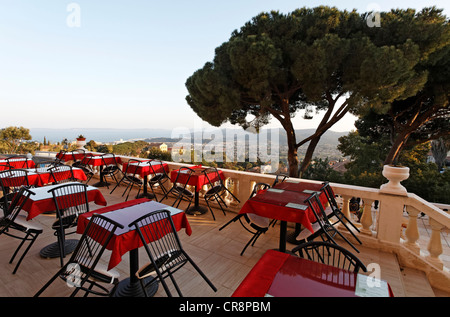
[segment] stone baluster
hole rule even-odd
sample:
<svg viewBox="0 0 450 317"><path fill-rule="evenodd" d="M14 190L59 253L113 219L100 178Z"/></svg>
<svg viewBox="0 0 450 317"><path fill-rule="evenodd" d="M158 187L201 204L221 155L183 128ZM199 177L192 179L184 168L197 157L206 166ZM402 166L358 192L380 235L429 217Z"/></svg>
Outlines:
<svg viewBox="0 0 450 317"><path fill-rule="evenodd" d="M442 230L444 226L438 222L431 218L430 217L429 223L431 227L432 231L428 246L429 255L427 258L430 262L437 266L438 268L443 269L443 263L439 257L442 253L443 251L441 239L441 230Z"/></svg>
<svg viewBox="0 0 450 317"><path fill-rule="evenodd" d="M406 241L405 245L412 251L417 254L420 254L420 247L418 243L417 242L420 236L419 233L417 220L418 214L421 212L415 208L411 206L406 206L409 217L408 223L405 232Z"/></svg>
<svg viewBox="0 0 450 317"><path fill-rule="evenodd" d="M370 235L371 237L372 233L372 232L370 228L371 227L373 223L372 214L372 205L374 201L375 200L368 199L364 199L364 206L363 213L360 219L360 222L362 226L362 229L360 230L362 234Z"/></svg>
<svg viewBox="0 0 450 317"><path fill-rule="evenodd" d="M349 207L350 199L353 197L345 195L341 195L342 199L342 208L341 210L344 215L349 219L351 219L350 209Z"/></svg>

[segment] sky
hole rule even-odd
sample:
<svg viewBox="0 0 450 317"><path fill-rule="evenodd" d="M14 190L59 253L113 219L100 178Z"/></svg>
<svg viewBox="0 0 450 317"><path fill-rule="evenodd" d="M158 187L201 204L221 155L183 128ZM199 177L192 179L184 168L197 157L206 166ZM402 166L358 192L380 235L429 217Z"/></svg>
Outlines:
<svg viewBox="0 0 450 317"><path fill-rule="evenodd" d="M132 129L137 128L170 129L178 127L210 127L207 123L201 121L185 101L187 90L185 86L186 79L207 62L213 60L215 48L227 41L234 30L238 29L259 13L274 10L287 13L301 7L311 7L326 5L348 10L356 9L360 14L378 8L382 11L388 11L393 8L413 8L418 10L433 5L444 10L444 14L450 16L450 1L347 1L235 0L222 1L204 0L178 0L166 1L144 0L79 0L75 1L53 0L0 0L0 128L11 126L23 126L27 128L113 128ZM296 129L314 128L321 116L316 116L316 120L303 120L300 112L293 120ZM354 129L354 117L349 115L331 129L335 131L349 131ZM269 127L279 126L273 118Z"/></svg>

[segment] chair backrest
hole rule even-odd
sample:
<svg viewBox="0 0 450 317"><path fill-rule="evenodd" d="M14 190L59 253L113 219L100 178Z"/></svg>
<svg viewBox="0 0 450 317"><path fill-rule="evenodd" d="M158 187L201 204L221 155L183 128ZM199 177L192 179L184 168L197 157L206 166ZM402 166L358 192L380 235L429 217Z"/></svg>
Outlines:
<svg viewBox="0 0 450 317"><path fill-rule="evenodd" d="M14 224L14 221L23 207L26 202L31 195L35 195L35 193L24 187L21 187L14 197L12 201L9 205L3 216L0 220L0 234L6 231L10 226Z"/></svg>
<svg viewBox="0 0 450 317"><path fill-rule="evenodd" d="M149 213L130 223L129 228L134 226L154 267L159 269L160 273L162 274L166 271L174 268L185 263L186 261L183 250L169 211L167 210L158 210Z"/></svg>
<svg viewBox="0 0 450 317"><path fill-rule="evenodd" d="M73 283L73 286L82 285L84 280L90 276L96 267L117 228L122 228L124 226L110 219L103 215L94 213L90 218L90 220L83 233L75 249L66 265L66 269L60 276L67 281Z"/></svg>
<svg viewBox="0 0 450 317"><path fill-rule="evenodd" d="M130 159L127 164L124 173L126 175L130 175L135 176L138 170L138 167L146 163L136 159Z"/></svg>
<svg viewBox="0 0 450 317"><path fill-rule="evenodd" d="M357 257L351 252L343 247L332 243L320 241L311 241L302 244L294 248L292 252L300 257L313 261L322 263L356 273L360 270L365 272L367 271L366 267L358 257Z"/></svg>
<svg viewBox="0 0 450 317"><path fill-rule="evenodd" d="M186 187L191 177L195 172L194 170L188 167L181 167L178 172L175 180L173 184L175 185L179 183L180 183L184 186L182 187ZM183 180L183 182L180 182L180 176Z"/></svg>
<svg viewBox="0 0 450 317"><path fill-rule="evenodd" d="M61 227L72 227L77 224L78 216L89 211L89 204L87 196L87 185L80 183L68 183L52 188L48 192L52 194L53 199L56 209L58 219L60 223Z"/></svg>
<svg viewBox="0 0 450 317"><path fill-rule="evenodd" d="M255 184L251 193L249 199L256 195L260 190L265 190L270 188L271 186L269 184L260 182Z"/></svg>
<svg viewBox="0 0 450 317"><path fill-rule="evenodd" d="M117 168L118 164L114 153L106 153L100 156L102 160L104 165L107 166L116 166Z"/></svg>
<svg viewBox="0 0 450 317"><path fill-rule="evenodd" d="M11 165L7 164L0 164L0 171L12 169L13 167Z"/></svg>
<svg viewBox="0 0 450 317"><path fill-rule="evenodd" d="M13 156L6 159L8 165L14 166L17 168L23 168L21 169L29 168L28 161L27 157L23 156Z"/></svg>
<svg viewBox="0 0 450 317"><path fill-rule="evenodd" d="M331 187L328 182L324 182L322 187L320 191L324 192L330 205L333 210L340 210L339 206L335 198L335 195Z"/></svg>
<svg viewBox="0 0 450 317"><path fill-rule="evenodd" d="M29 186L28 171L29 170L19 169L12 169L8 170L0 171L0 183L3 188L9 188L10 191L14 191L18 190L21 186Z"/></svg>
<svg viewBox="0 0 450 317"><path fill-rule="evenodd" d="M218 171L216 167L209 167L202 171L203 175L204 174L208 181L208 184L212 187L213 187L219 183L218 185L223 186L223 182Z"/></svg>
<svg viewBox="0 0 450 317"><path fill-rule="evenodd" d="M61 183L68 182L76 180L75 179L72 166L68 165L59 165L49 168L49 169L52 179L54 183Z"/></svg>
<svg viewBox="0 0 450 317"><path fill-rule="evenodd" d="M155 175L159 174L163 174L167 176L166 170L165 170L163 162L159 160L151 160L146 162L146 164L148 164L150 166L151 174ZM157 168L155 167L159 165L159 167Z"/></svg>
<svg viewBox="0 0 450 317"><path fill-rule="evenodd" d="M276 174L276 177L273 184L272 183L272 187L279 183L280 183L284 182L288 177L289 179L289 176L285 174L279 173L280 174Z"/></svg>

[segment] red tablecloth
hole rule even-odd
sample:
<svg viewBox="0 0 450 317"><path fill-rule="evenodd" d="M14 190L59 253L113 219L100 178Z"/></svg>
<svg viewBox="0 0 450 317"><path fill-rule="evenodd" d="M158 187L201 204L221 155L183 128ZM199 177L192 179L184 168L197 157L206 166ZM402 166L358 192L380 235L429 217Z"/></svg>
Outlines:
<svg viewBox="0 0 450 317"><path fill-rule="evenodd" d="M7 160L0 160L0 165L3 165L8 164L14 168L26 169L27 168L33 168L36 166L34 161L33 160L22 158L24 159L14 159L9 161L9 164ZM5 166L0 166L0 171L3 170L7 169L6 168Z"/></svg>
<svg viewBox="0 0 450 317"><path fill-rule="evenodd" d="M54 181L52 177L50 172L45 168L39 168L37 169L28 169L28 185L32 186L41 187ZM25 177L22 176L18 177L2 177L2 181L4 186L9 187L14 186L17 184L21 184L26 185ZM73 168L73 173L75 178L81 181L88 180L83 170L78 168ZM14 176L14 170L11 171L11 176ZM60 175L59 181L63 180ZM65 172L59 172L58 175Z"/></svg>
<svg viewBox="0 0 450 317"><path fill-rule="evenodd" d="M62 161L66 162L71 161L77 161L83 159L85 155L84 153L76 152L71 152L61 153L61 152L57 154L56 157Z"/></svg>
<svg viewBox="0 0 450 317"><path fill-rule="evenodd" d="M198 166L189 167L195 171L191 176L189 180L188 185L195 186L197 193L201 190L203 185L208 184L208 180L206 176L202 173L206 168L200 165ZM224 174L222 170L218 170L219 176L215 173L208 173L208 176L211 182L215 182L219 180L219 178L223 180L224 178ZM189 176L188 174L183 172L178 179L178 183L186 183ZM173 170L170 174L170 178L172 183L176 180L179 170Z"/></svg>
<svg viewBox="0 0 450 317"><path fill-rule="evenodd" d="M77 232L81 234L83 233L89 221L89 217L95 213L100 214L111 213L106 216L124 225L124 229L116 231L107 248L112 251L108 266L108 270L112 269L121 262L123 255L132 250L141 247L142 243L137 232L132 228L127 227L129 224L143 215L153 211L164 209L176 209L166 205L144 198L117 204L96 210L92 212L80 215L78 222ZM177 231L185 228L186 234L191 235L192 231L186 215L184 212L181 211L171 217ZM140 206L142 204L148 204Z"/></svg>
<svg viewBox="0 0 450 317"><path fill-rule="evenodd" d="M88 156L83 158L82 163L91 165L92 166L100 166L104 165L102 158L98 155L94 155L96 156ZM111 164L115 164L114 159L112 156L109 156L104 158L104 160L107 165ZM117 164L122 164L121 158L117 156L115 156L115 161L116 159Z"/></svg>
<svg viewBox="0 0 450 317"><path fill-rule="evenodd" d="M22 209L28 212L27 221L45 212L55 211L56 209L51 193L48 193L48 190L55 187L60 185L53 185L42 187L29 189L37 194L35 195L31 195L30 197L24 205ZM97 188L90 186L88 186L87 194L89 202L93 202L98 205L106 206L107 203L101 192Z"/></svg>
<svg viewBox="0 0 450 317"><path fill-rule="evenodd" d="M154 169L155 172L156 173L162 173L164 167L164 170L167 174L169 171L169 167L167 163L163 163L162 165L158 162L154 162L152 163L153 169L152 170L147 162L148 162L148 160L144 160L142 164L136 165L138 164L132 164L128 169L127 173L134 173L136 170L136 174L140 175L142 177L148 176L148 175L152 174ZM127 171L128 162L123 162L122 167L123 172Z"/></svg>
<svg viewBox="0 0 450 317"><path fill-rule="evenodd" d="M314 214L308 204L304 202L311 194L311 192L306 193L280 189L278 188L272 188L267 190L263 190L246 202L241 209L239 213L253 213L263 217L289 222L299 223L312 232L313 232L312 223L316 221ZM323 205L327 203L327 198L323 192L318 196Z"/></svg>
<svg viewBox="0 0 450 317"><path fill-rule="evenodd" d="M232 295L232 297L262 297L266 296L285 297L356 297L364 292L358 285L358 278L360 285L364 286L363 281L364 276L335 267L311 261L273 250L268 250L261 258L252 269ZM381 292L377 289L377 294L368 292L366 296L376 295L394 296L389 285L383 281L380 282Z"/></svg>

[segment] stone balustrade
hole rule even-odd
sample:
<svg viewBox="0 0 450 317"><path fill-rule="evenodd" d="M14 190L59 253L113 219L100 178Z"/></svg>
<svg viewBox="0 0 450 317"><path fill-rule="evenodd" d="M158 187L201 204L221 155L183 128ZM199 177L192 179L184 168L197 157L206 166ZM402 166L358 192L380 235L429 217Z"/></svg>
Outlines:
<svg viewBox="0 0 450 317"><path fill-rule="evenodd" d="M450 276L449 269L441 258L443 251L441 236L441 231L450 229L450 216L448 212L450 205L436 204L428 202L414 194L408 193L399 185L399 181L394 181L395 186L384 186L380 189L334 183L330 183L336 195L341 198L342 210L347 217L352 220L350 209L350 200L355 197L360 199L360 204L362 211L359 221L352 219L360 229L359 237L365 245L387 252L395 253L402 265L408 266L424 271L432 285L450 292ZM276 177L275 175L254 173L223 169L225 177L225 183L229 189L241 202L235 201L229 194L225 197L229 211L237 212L249 197L255 183L262 182L272 185ZM430 237L421 237L418 224L418 216L427 218L431 231ZM182 166L192 166L188 164L167 162L170 170L178 169ZM323 183L318 181L290 178L289 181ZM429 240L425 249L418 243L421 238ZM57 153L40 152L35 155L42 156L46 155L50 157ZM122 157L122 161L126 161L132 157ZM397 193L396 186L400 189ZM347 237L351 240L351 234Z"/></svg>

